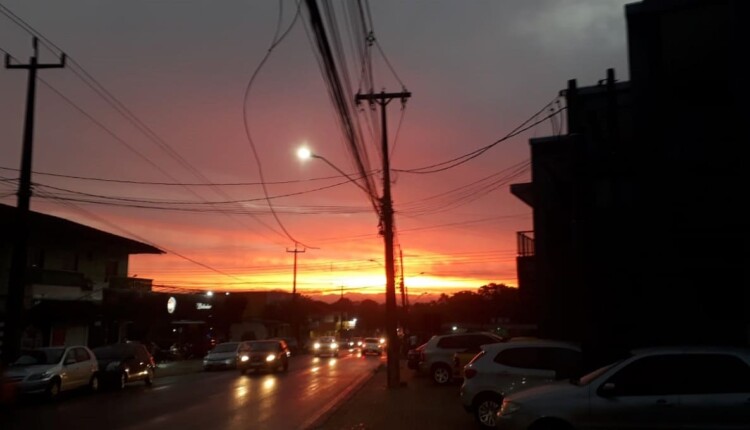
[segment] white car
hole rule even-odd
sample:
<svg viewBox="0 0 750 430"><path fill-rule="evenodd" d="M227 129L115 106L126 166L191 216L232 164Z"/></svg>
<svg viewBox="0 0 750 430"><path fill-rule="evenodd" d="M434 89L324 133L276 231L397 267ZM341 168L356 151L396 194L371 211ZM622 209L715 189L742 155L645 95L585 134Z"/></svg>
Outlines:
<svg viewBox="0 0 750 430"><path fill-rule="evenodd" d="M243 342L224 342L217 345L211 350L207 354L203 359L203 366L204 370L221 369L233 369L237 367L237 365L239 354L239 350Z"/></svg>
<svg viewBox="0 0 750 430"><path fill-rule="evenodd" d="M330 336L325 336L320 338L313 343L313 355L316 357L326 356L339 357L339 345L337 341L334 337Z"/></svg>
<svg viewBox="0 0 750 430"><path fill-rule="evenodd" d="M363 356L369 354L375 354L379 356L382 355L383 350L381 341L377 338L365 338L362 345L361 349L361 353Z"/></svg>
<svg viewBox="0 0 750 430"><path fill-rule="evenodd" d="M505 396L518 390L579 375L578 371L581 367L581 352L579 347L569 343L546 340L523 340L483 345L480 352L463 368L464 377L460 392L461 400L465 409L474 415L480 425L487 428L494 428L496 424L496 415Z"/></svg>
<svg viewBox="0 0 750 430"><path fill-rule="evenodd" d="M22 393L29 394L42 393L51 398L57 397L60 392L88 386L91 391L97 391L99 387L99 381L98 364L94 354L85 346L70 346L68 347L47 347L26 351L8 368L3 376L4 382L14 387Z"/></svg>
<svg viewBox="0 0 750 430"><path fill-rule="evenodd" d="M498 413L497 428L509 430L534 429L638 429L642 428L725 429L750 429L750 350L727 348L689 348L663 347L634 351L630 357L597 370L579 379L540 386L506 396Z"/></svg>
<svg viewBox="0 0 750 430"><path fill-rule="evenodd" d="M468 349L479 349L480 345L503 342L503 338L491 332L472 332L470 333L456 333L434 336L426 343L420 352L420 356L416 371L428 374L436 384L443 385L450 383L453 379L453 358L455 353L465 351Z"/></svg>

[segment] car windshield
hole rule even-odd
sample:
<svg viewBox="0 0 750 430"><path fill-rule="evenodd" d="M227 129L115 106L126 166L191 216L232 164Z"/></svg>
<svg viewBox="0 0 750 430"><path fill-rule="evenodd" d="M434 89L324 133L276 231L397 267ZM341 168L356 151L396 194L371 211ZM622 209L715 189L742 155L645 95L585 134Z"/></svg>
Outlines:
<svg viewBox="0 0 750 430"><path fill-rule="evenodd" d="M366 338L364 341L367 343L377 343L380 341L376 338Z"/></svg>
<svg viewBox="0 0 750 430"><path fill-rule="evenodd" d="M60 361L65 350L64 348L45 348L25 352L14 362L13 366L27 366L31 365L54 364L58 363Z"/></svg>
<svg viewBox="0 0 750 430"><path fill-rule="evenodd" d="M236 351L238 347L238 343L224 343L217 345L212 351L211 349L211 353L221 353L234 352Z"/></svg>
<svg viewBox="0 0 750 430"><path fill-rule="evenodd" d="M131 356L135 355L133 348L131 346L124 344L119 344L117 345L110 345L97 348L92 350L97 358L101 360L104 359L122 359Z"/></svg>
<svg viewBox="0 0 750 430"><path fill-rule="evenodd" d="M334 343L336 342L335 338L329 337L324 337L319 339L319 343Z"/></svg>
<svg viewBox="0 0 750 430"><path fill-rule="evenodd" d="M249 343L251 351L275 351L278 347L278 342L272 341L257 341Z"/></svg>

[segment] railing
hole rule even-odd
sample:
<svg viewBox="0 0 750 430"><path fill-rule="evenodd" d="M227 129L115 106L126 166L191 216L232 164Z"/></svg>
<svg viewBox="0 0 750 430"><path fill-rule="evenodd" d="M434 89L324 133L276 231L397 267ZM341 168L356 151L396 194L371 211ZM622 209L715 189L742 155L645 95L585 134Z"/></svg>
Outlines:
<svg viewBox="0 0 750 430"><path fill-rule="evenodd" d="M534 235L534 231L522 231L517 233L517 251L519 257L530 257L535 255Z"/></svg>
<svg viewBox="0 0 750 430"><path fill-rule="evenodd" d="M138 291L151 291L152 287L152 279L139 278L129 277L109 277L109 287L116 289L124 289Z"/></svg>

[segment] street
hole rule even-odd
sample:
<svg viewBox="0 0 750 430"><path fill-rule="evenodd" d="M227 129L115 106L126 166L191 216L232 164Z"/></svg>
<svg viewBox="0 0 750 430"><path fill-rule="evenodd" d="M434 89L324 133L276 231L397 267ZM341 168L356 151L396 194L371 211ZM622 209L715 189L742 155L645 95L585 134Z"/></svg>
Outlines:
<svg viewBox="0 0 750 430"><path fill-rule="evenodd" d="M66 395L54 402L30 400L4 412L0 420L0 428L5 430L38 428L73 429L137 429L141 430L170 428L191 429L281 429L303 429L311 425L315 419L333 405L343 392L368 378L384 359L345 353L339 358L316 358L307 355L291 358L288 373L266 373L241 375L235 370L204 372L157 378L151 388L138 383L127 386L122 392L105 390L95 394L78 392Z"/></svg>

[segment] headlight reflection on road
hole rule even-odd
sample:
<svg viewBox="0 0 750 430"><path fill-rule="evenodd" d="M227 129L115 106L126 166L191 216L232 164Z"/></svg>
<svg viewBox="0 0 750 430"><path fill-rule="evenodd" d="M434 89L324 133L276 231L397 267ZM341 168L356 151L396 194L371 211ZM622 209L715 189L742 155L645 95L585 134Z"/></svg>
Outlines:
<svg viewBox="0 0 750 430"><path fill-rule="evenodd" d="M271 377L267 377L269 378L265 379L262 386L264 391L270 391L275 385L276 379Z"/></svg>
<svg viewBox="0 0 750 430"><path fill-rule="evenodd" d="M311 368L311 372L314 373L318 372L321 369L317 366Z"/></svg>
<svg viewBox="0 0 750 430"><path fill-rule="evenodd" d="M332 367L336 365L337 360L333 358L331 358L328 363L328 365Z"/></svg>

